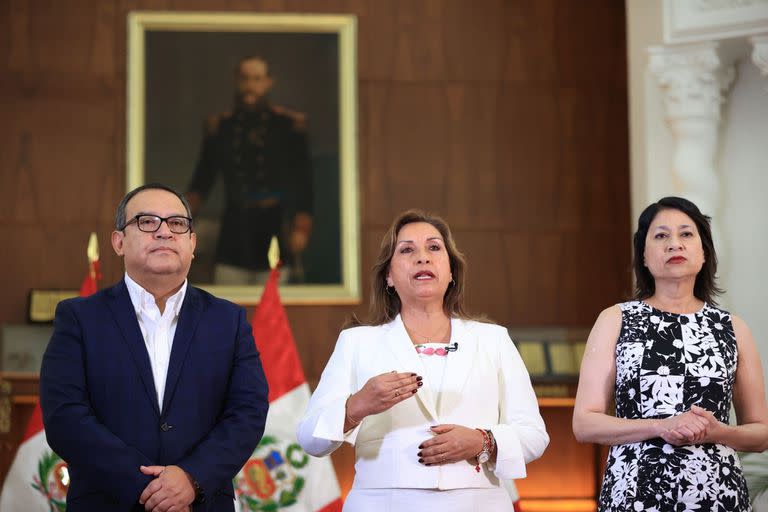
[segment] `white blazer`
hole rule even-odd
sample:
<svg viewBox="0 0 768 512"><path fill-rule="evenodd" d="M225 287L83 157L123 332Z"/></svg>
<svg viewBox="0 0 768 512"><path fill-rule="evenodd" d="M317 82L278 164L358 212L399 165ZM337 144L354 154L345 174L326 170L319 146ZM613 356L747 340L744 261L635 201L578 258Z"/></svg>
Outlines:
<svg viewBox="0 0 768 512"><path fill-rule="evenodd" d="M437 411L435 393L427 381L414 396L381 413L364 418L361 424L347 434L343 432L346 399L361 388L371 377L394 370L425 375L425 370L399 315L386 325L356 327L342 331L297 431L298 441L305 451L315 456L329 455L345 441L355 446L356 456L354 488L425 488L432 489L487 488L499 485L499 479L515 479L526 477L525 464L541 456L549 441L527 370L505 328L493 324L453 319L451 342L458 342L458 350L447 355L440 407ZM453 424L492 430L497 443L497 457L495 465L488 463L479 473L468 460L443 465L427 466L418 462L418 446L432 436L429 427L438 424Z"/></svg>

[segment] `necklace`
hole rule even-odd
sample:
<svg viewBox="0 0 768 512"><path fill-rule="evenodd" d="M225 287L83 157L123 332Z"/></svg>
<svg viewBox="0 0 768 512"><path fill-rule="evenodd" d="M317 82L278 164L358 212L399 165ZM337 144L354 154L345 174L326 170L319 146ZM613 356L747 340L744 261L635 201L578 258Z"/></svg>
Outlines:
<svg viewBox="0 0 768 512"><path fill-rule="evenodd" d="M439 327L434 332L432 336L426 336L417 332L412 328L403 323L412 340L413 341L420 344L427 343L447 343L450 339L451 328L450 319L447 324ZM419 342L414 336L422 339L423 341Z"/></svg>

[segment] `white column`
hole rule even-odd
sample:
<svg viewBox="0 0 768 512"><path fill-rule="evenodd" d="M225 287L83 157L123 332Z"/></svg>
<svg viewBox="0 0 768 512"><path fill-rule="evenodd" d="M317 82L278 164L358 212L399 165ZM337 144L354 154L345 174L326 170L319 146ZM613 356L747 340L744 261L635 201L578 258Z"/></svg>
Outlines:
<svg viewBox="0 0 768 512"><path fill-rule="evenodd" d="M723 66L717 51L717 42L704 44L657 47L649 48L650 59L649 69L657 79L663 94L666 118L673 135L673 158L671 168L670 189L694 202L703 213L712 216L713 235L720 260L724 260L726 244L719 226L719 211L722 200L721 186L715 164L723 95L733 80L734 70L733 65Z"/></svg>
<svg viewBox="0 0 768 512"><path fill-rule="evenodd" d="M752 58L753 63L760 69L762 76L768 77L768 35L762 35L749 38L753 45Z"/></svg>

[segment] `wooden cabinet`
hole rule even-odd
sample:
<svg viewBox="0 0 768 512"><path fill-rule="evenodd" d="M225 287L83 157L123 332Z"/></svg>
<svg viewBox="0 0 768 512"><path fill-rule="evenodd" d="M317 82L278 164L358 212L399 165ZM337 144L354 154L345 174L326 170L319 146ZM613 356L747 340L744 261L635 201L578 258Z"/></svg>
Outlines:
<svg viewBox="0 0 768 512"><path fill-rule="evenodd" d="M596 497L602 481L602 473L608 450L597 445L578 443L573 435L571 424L574 399L569 397L539 398L540 409L550 437L550 444L542 457L528 465L528 477L516 482L522 501L523 509L527 512L543 512L592 511L596 510Z"/></svg>

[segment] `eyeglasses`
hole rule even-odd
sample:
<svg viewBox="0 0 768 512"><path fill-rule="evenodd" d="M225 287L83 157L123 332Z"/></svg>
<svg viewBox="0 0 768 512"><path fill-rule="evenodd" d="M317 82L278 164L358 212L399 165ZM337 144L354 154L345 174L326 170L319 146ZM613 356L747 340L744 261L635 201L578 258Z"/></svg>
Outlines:
<svg viewBox="0 0 768 512"><path fill-rule="evenodd" d="M129 225L135 222L139 230L143 232L153 233L159 230L162 223L165 221L170 231L175 234L183 234L189 232L192 226L192 219L184 216L172 216L164 218L155 215L139 214L124 224L123 231Z"/></svg>

